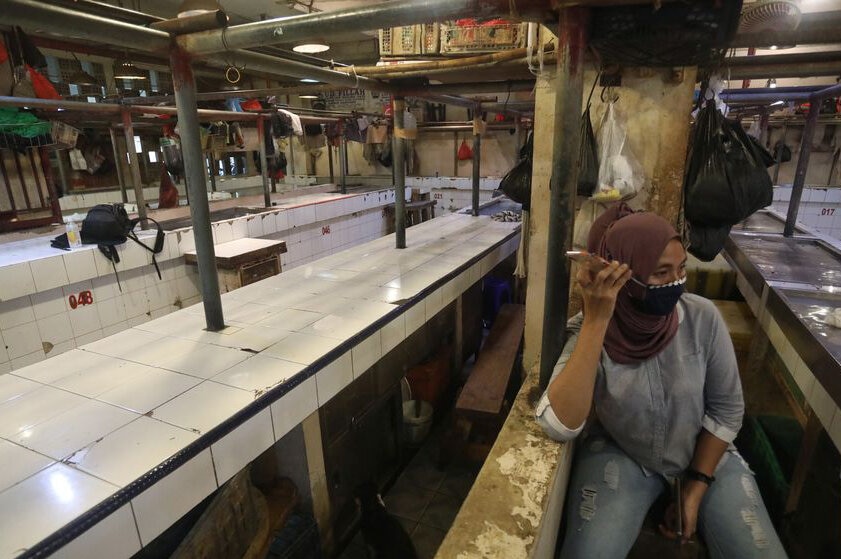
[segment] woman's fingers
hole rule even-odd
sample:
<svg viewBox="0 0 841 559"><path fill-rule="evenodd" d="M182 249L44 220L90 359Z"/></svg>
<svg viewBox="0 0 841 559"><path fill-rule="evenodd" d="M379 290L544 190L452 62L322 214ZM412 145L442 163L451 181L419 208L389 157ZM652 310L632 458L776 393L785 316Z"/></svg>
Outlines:
<svg viewBox="0 0 841 559"><path fill-rule="evenodd" d="M616 260L595 275L592 283L599 286L603 285L608 288L617 287L621 287L630 277L630 270L628 264L619 264Z"/></svg>

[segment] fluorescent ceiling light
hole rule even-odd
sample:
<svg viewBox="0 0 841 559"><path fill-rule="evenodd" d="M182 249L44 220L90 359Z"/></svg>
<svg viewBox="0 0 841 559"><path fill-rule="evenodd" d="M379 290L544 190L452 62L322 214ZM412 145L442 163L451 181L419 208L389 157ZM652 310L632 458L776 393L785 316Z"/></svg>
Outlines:
<svg viewBox="0 0 841 559"><path fill-rule="evenodd" d="M299 80L299 81L305 83L319 83L319 80L314 79L310 78L304 78Z"/></svg>
<svg viewBox="0 0 841 559"><path fill-rule="evenodd" d="M307 43L294 46L292 50L296 52L308 54L320 53L329 50L330 46L324 43L316 43Z"/></svg>
<svg viewBox="0 0 841 559"><path fill-rule="evenodd" d="M318 99L319 97L318 95L306 94L302 95L299 95L299 98L302 99Z"/></svg>

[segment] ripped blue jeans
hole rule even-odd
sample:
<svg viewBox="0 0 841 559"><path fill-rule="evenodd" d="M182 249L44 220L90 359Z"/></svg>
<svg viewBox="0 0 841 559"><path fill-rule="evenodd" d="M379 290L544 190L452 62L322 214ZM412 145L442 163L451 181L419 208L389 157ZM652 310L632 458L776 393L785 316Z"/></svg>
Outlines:
<svg viewBox="0 0 841 559"><path fill-rule="evenodd" d="M637 537L650 507L668 487L664 477L657 475L645 476L642 467L611 441L597 435L579 441L565 507L567 525L561 555L561 559L617 559L626 557ZM783 559L787 557L762 500L752 473L739 455L728 454L715 473L716 480L706 492L699 511L698 529L712 559L750 558Z"/></svg>

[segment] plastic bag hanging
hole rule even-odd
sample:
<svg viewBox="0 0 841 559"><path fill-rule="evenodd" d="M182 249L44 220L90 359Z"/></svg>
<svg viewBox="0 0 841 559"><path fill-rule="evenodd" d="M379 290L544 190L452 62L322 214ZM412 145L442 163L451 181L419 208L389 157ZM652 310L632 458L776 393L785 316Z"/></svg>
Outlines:
<svg viewBox="0 0 841 559"><path fill-rule="evenodd" d="M738 122L728 122L713 101L708 101L698 114L691 140L691 145L684 184L684 214L689 224L690 252L701 260L711 261L723 247L731 226L741 221L759 209L772 203L772 182L766 170L763 156Z"/></svg>
<svg viewBox="0 0 841 559"><path fill-rule="evenodd" d="M463 140L458 150L457 157L461 161L469 160L473 158L473 152L471 147L467 144L466 140Z"/></svg>
<svg viewBox="0 0 841 559"><path fill-rule="evenodd" d="M599 172L598 185L592 197L596 201L605 202L630 199L644 187L645 177L641 166L627 145L627 133L626 126L617 109L615 101L607 104L607 108L598 133L599 161Z"/></svg>
<svg viewBox="0 0 841 559"><path fill-rule="evenodd" d="M581 141L579 151L579 160L578 175L577 194L581 196L592 196L598 184L599 171L598 148L590 117L590 106L588 105L581 118Z"/></svg>
<svg viewBox="0 0 841 559"><path fill-rule="evenodd" d="M727 121L714 104L708 102L698 115L692 138L692 142L684 185L686 218L694 225L733 225L743 220L759 209L772 203L772 182L763 161L763 156L738 123Z"/></svg>
<svg viewBox="0 0 841 559"><path fill-rule="evenodd" d="M499 189L515 202L522 204L524 210L530 210L531 185L532 173L533 149L533 132L530 133L526 142L520 152L521 159L503 178L500 182Z"/></svg>

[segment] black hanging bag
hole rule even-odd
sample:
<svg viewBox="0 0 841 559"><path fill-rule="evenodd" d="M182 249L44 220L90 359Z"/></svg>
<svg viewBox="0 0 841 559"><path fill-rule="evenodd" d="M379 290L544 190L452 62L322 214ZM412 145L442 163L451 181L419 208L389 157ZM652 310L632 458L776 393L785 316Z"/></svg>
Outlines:
<svg viewBox="0 0 841 559"><path fill-rule="evenodd" d="M520 154L521 159L503 178L500 183L499 187L509 198L518 203L522 204L524 210L529 210L530 205L532 169L533 147L533 133L530 133L527 141L521 149Z"/></svg>
<svg viewBox="0 0 841 559"><path fill-rule="evenodd" d="M598 184L599 165L597 144L590 117L590 107L588 105L581 118L581 140L579 152L579 161L577 195L591 197L592 196Z"/></svg>
<svg viewBox="0 0 841 559"><path fill-rule="evenodd" d="M592 124L590 110L593 93L600 76L600 71L596 76L592 85L585 110L581 117L580 126L580 138L577 195L591 197L598 186L599 172L598 147Z"/></svg>
<svg viewBox="0 0 841 559"><path fill-rule="evenodd" d="M732 226L742 221L759 209L772 204L772 182L766 168L770 154L762 154L760 146L749 137L738 122L726 120L713 102L709 102L698 113L692 139L684 185L684 213L690 228L690 252L702 260L710 261L721 251Z"/></svg>
<svg viewBox="0 0 841 559"><path fill-rule="evenodd" d="M738 122L727 121L713 103L708 103L699 113L694 133L684 185L685 193L685 216L692 224L721 225L734 225L743 220L759 209L772 204L772 182L766 170L762 155Z"/></svg>
<svg viewBox="0 0 841 559"><path fill-rule="evenodd" d="M139 240L133 230L140 219L130 219L122 204L100 204L90 209L82 224L81 233L81 239L84 244L97 244L99 249L112 263L120 291L122 291L115 264L121 262L116 246L124 243L130 238L148 251L152 253L152 260L159 278L163 279L155 258L156 254L162 252L164 245L164 233L159 223L151 218L147 218L157 226L157 232L153 248Z"/></svg>

